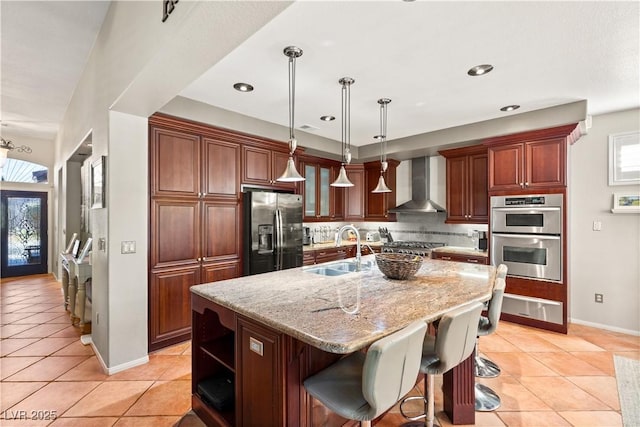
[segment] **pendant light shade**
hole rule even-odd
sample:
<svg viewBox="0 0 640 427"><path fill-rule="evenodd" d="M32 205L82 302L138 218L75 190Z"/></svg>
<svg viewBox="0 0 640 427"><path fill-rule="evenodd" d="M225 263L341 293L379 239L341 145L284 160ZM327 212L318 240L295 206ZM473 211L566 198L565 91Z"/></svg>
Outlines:
<svg viewBox="0 0 640 427"><path fill-rule="evenodd" d="M336 180L329 185L336 187L353 187L354 185L349 179L346 173L345 164L349 164L351 160L350 143L350 86L356 81L349 77L342 77L339 81L342 87L341 91L342 97L342 132L341 136L342 146L342 163L339 174Z"/></svg>
<svg viewBox="0 0 640 427"><path fill-rule="evenodd" d="M386 149L387 123L387 106L391 101L391 99L386 98L382 98L377 101L380 106L380 134L377 139L380 139L380 156L381 168L380 177L377 186L372 191L372 193L382 193L393 192L386 184L384 178L384 174L388 168L388 164L386 160Z"/></svg>
<svg viewBox="0 0 640 427"><path fill-rule="evenodd" d="M303 181L306 179L298 173L294 162L293 155L297 146L297 141L294 134L295 102L295 68L296 58L300 57L304 52L299 48L294 46L289 46L284 49L284 53L289 59L288 63L289 77L289 158L284 173L276 180L282 182L294 182Z"/></svg>

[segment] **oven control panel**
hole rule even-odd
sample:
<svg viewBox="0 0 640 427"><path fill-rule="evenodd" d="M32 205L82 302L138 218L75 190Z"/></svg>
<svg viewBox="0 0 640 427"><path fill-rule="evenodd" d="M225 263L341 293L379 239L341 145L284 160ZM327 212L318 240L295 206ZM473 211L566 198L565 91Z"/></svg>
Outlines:
<svg viewBox="0 0 640 427"><path fill-rule="evenodd" d="M545 205L545 196L534 196L532 197L507 197L505 200L505 206L511 206L532 205Z"/></svg>

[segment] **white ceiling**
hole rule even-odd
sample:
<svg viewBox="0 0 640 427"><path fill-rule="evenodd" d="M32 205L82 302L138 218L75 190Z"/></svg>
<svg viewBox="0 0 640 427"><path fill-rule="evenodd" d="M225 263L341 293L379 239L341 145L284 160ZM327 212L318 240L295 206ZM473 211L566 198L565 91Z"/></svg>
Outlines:
<svg viewBox="0 0 640 427"><path fill-rule="evenodd" d="M379 134L379 97L392 98L388 111L388 140L587 99L589 114L597 114L640 106L640 25L639 2L432 2L426 1L330 2L302 1L293 4L181 93L186 97L288 127L287 57L281 52L285 46L296 45L305 52L297 61L296 110L296 129L305 124L317 128L313 133L339 141L341 137L341 107L339 77L348 76L356 79L351 88L351 144L358 145L374 143L373 136ZM467 69L487 62L495 67L491 73L480 77L468 77ZM231 88L235 82L248 82L256 88L252 93L241 93ZM500 112L499 107L518 103L522 108L512 113ZM321 122L321 115L337 116L334 122Z"/></svg>
<svg viewBox="0 0 640 427"><path fill-rule="evenodd" d="M590 115L640 107L640 2L404 2L397 0L372 2L297 1L181 93L181 95L287 127L287 59L282 52L284 46L295 45L305 50L297 65L296 128L306 124L317 128L315 134L340 141L340 78L347 75L356 81L351 90L351 141L356 146L375 142L371 137L379 133L378 97L392 98L389 108L388 140L586 99ZM0 1L2 41L2 77L1 114L3 132L53 140L108 8L109 2L87 1L50 2L10 1ZM470 77L465 73L471 66L486 63L494 65L494 71L482 77ZM251 83L256 89L250 93L236 92L231 85L240 81ZM518 103L523 107L512 113L499 112L500 106ZM334 122L321 122L318 117L328 114L338 117Z"/></svg>
<svg viewBox="0 0 640 427"><path fill-rule="evenodd" d="M10 1L2 0L0 4L1 24L1 107L2 133L52 140L55 136L90 53L109 6L109 1Z"/></svg>

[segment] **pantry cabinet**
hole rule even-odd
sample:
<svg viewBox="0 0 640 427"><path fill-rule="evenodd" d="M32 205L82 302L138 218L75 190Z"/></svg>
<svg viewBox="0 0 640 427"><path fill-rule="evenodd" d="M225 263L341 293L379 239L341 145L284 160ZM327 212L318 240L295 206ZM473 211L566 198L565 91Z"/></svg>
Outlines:
<svg viewBox="0 0 640 427"><path fill-rule="evenodd" d="M475 146L439 151L439 153L446 158L446 172L447 216L446 223L455 223L488 224L488 188L487 181L488 175L487 148L481 144Z"/></svg>
<svg viewBox="0 0 640 427"><path fill-rule="evenodd" d="M567 161L567 144L573 143L580 136L577 124L510 135L488 139L482 143L488 147L489 174L488 179L489 191L546 190L550 188L566 187Z"/></svg>

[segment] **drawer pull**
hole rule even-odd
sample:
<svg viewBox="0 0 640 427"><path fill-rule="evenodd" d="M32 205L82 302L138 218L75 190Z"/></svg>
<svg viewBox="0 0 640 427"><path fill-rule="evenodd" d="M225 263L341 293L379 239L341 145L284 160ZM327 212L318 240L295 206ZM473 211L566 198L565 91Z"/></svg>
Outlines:
<svg viewBox="0 0 640 427"><path fill-rule="evenodd" d="M472 263L478 263L478 260L476 259L467 259L467 262Z"/></svg>
<svg viewBox="0 0 640 427"><path fill-rule="evenodd" d="M447 256L442 256L441 259L446 260L451 260L451 257Z"/></svg>

